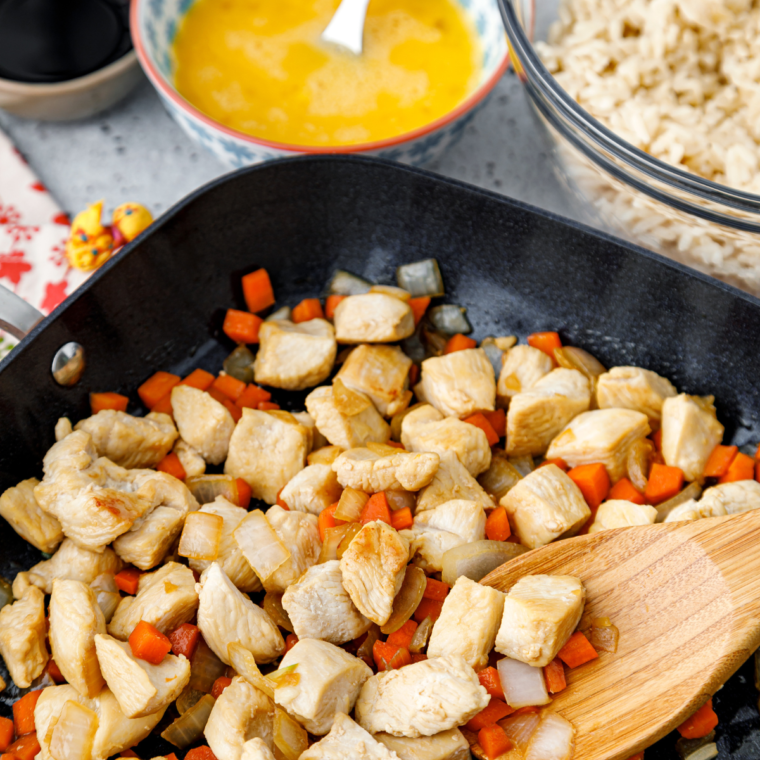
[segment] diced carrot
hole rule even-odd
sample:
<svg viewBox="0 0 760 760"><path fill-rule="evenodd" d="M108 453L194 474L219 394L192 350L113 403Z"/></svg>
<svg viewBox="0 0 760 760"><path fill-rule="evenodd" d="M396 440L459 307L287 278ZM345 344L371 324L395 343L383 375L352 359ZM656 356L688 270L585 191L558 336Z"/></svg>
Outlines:
<svg viewBox="0 0 760 760"><path fill-rule="evenodd" d="M263 401L258 403L257 409L261 411L276 410L280 410L280 405L276 403L268 401Z"/></svg>
<svg viewBox="0 0 760 760"><path fill-rule="evenodd" d="M413 527L413 516L409 507L405 507L391 512L391 523L392 527L399 531Z"/></svg>
<svg viewBox="0 0 760 760"><path fill-rule="evenodd" d="M191 660L200 638L200 632L198 626L188 623L184 623L177 628L168 635L171 645L172 653L178 656L183 655L189 660Z"/></svg>
<svg viewBox="0 0 760 760"><path fill-rule="evenodd" d="M225 689L231 684L232 680L231 678L225 676L221 676L217 678L212 687L211 695L214 699L218 699Z"/></svg>
<svg viewBox="0 0 760 760"><path fill-rule="evenodd" d="M506 433L506 413L504 409L495 409L497 410L482 412L499 438L505 437Z"/></svg>
<svg viewBox="0 0 760 760"><path fill-rule="evenodd" d="M574 668L599 657L597 652L582 632L576 631L559 651L557 656L570 668Z"/></svg>
<svg viewBox="0 0 760 760"><path fill-rule="evenodd" d="M155 405L180 382L179 376L166 372L158 371L141 385L139 387L137 391L145 406L152 410Z"/></svg>
<svg viewBox="0 0 760 760"><path fill-rule="evenodd" d="M423 653L411 653L411 664L424 661L428 659L427 655Z"/></svg>
<svg viewBox="0 0 760 760"><path fill-rule="evenodd" d="M325 307L325 317L328 319L333 319L334 317L335 311L338 305L346 296L338 295L330 295L326 298Z"/></svg>
<svg viewBox="0 0 760 760"><path fill-rule="evenodd" d="M140 577L143 573L139 569L132 567L128 567L115 574L114 579L115 583L120 590L128 594L133 595L137 593L138 586Z"/></svg>
<svg viewBox="0 0 760 760"><path fill-rule="evenodd" d="M591 509L597 509L607 496L610 488L610 480L604 465L599 463L576 466L567 472L568 476L577 485Z"/></svg>
<svg viewBox="0 0 760 760"><path fill-rule="evenodd" d="M650 437L654 444L658 452L662 452L662 428L653 433Z"/></svg>
<svg viewBox="0 0 760 760"><path fill-rule="evenodd" d="M249 506L252 496L252 490L248 483L243 478L237 478L236 482L238 493L238 506L247 510Z"/></svg>
<svg viewBox="0 0 760 760"><path fill-rule="evenodd" d="M414 613L414 619L418 622L422 622L426 617L430 616L432 621L436 621L440 616L442 610L443 602L438 600L427 598L423 598Z"/></svg>
<svg viewBox="0 0 760 760"><path fill-rule="evenodd" d="M644 760L644 751L642 751L631 757L627 759L629 760Z"/></svg>
<svg viewBox="0 0 760 760"><path fill-rule="evenodd" d="M299 640L297 635L293 633L288 634L285 640L285 654L292 649Z"/></svg>
<svg viewBox="0 0 760 760"><path fill-rule="evenodd" d="M54 659L49 659L45 669L45 672L54 680L56 684L60 684L65 682L65 678L61 672Z"/></svg>
<svg viewBox="0 0 760 760"><path fill-rule="evenodd" d="M372 495L362 510L359 521L363 526L372 521L382 521L392 526L391 510L384 492L380 492Z"/></svg>
<svg viewBox="0 0 760 760"><path fill-rule="evenodd" d="M259 269L242 277L241 282L245 301L249 311L254 313L262 311L275 303L275 299L270 279L268 273L265 269Z"/></svg>
<svg viewBox="0 0 760 760"><path fill-rule="evenodd" d="M173 416L173 409L171 401L171 390L157 403L152 407L151 411L157 413L163 413L168 415Z"/></svg>
<svg viewBox="0 0 760 760"><path fill-rule="evenodd" d="M431 301L431 298L427 296L422 296L424 297L412 298L407 302L412 311L414 320L415 326L419 324L425 313Z"/></svg>
<svg viewBox="0 0 760 760"><path fill-rule="evenodd" d="M298 323L309 321L316 318L320 318L324 319L324 313L319 299L315 298L308 298L303 300L296 306L292 309L291 316L291 322Z"/></svg>
<svg viewBox="0 0 760 760"><path fill-rule="evenodd" d="M237 343L248 344L254 344L259 342L259 328L263 321L260 317L252 313L233 309L228 309L222 327L224 333L232 340Z"/></svg>
<svg viewBox="0 0 760 760"><path fill-rule="evenodd" d="M190 750L186 753L184 760L217 760L217 758L209 747L204 745L204 746L197 747Z"/></svg>
<svg viewBox="0 0 760 760"><path fill-rule="evenodd" d="M20 760L32 760L40 751L40 745L38 741L36 732L32 732L18 739L7 748L7 753L16 757Z"/></svg>
<svg viewBox="0 0 760 760"><path fill-rule="evenodd" d="M15 732L14 727L14 722L8 718L4 717L0 717L0 751L4 752L13 741Z"/></svg>
<svg viewBox="0 0 760 760"><path fill-rule="evenodd" d="M738 446L726 446L718 444L712 451L706 463L704 473L704 477L713 477L720 478L726 474L730 465L738 452Z"/></svg>
<svg viewBox="0 0 760 760"><path fill-rule="evenodd" d="M321 512L318 517L318 526L321 539L324 543L326 536L326 530L345 524L345 521L339 520L334 517L334 513L338 505L338 501Z"/></svg>
<svg viewBox="0 0 760 760"><path fill-rule="evenodd" d="M256 409L261 402L265 402L271 400L271 393L254 384L249 384L235 402L240 408L251 408Z"/></svg>
<svg viewBox="0 0 760 760"><path fill-rule="evenodd" d="M760 460L760 445L759 443L755 453L755 458L756 460Z"/></svg>
<svg viewBox="0 0 760 760"><path fill-rule="evenodd" d="M488 760L494 760L503 754L509 752L512 748L512 742L502 727L496 724L492 724L484 727L478 732L478 743L486 756Z"/></svg>
<svg viewBox="0 0 760 760"><path fill-rule="evenodd" d="M386 443L388 445L401 450L406 450L404 445L400 442L394 441L389 439Z"/></svg>
<svg viewBox="0 0 760 760"><path fill-rule="evenodd" d="M477 673L479 682L486 690L490 696L495 697L504 701L505 697L498 670L494 667L490 666L485 668Z"/></svg>
<svg viewBox="0 0 760 760"><path fill-rule="evenodd" d="M627 500L639 505L643 505L646 503L643 495L636 489L628 478L621 478L612 488L609 493L609 499L620 500Z"/></svg>
<svg viewBox="0 0 760 760"><path fill-rule="evenodd" d="M165 760L178 760L175 753L171 752L173 753L169 753L164 756Z"/></svg>
<svg viewBox="0 0 760 760"><path fill-rule="evenodd" d="M725 474L719 479L719 483L726 483L747 480L753 480L755 473L755 460L746 454L739 452L730 464Z"/></svg>
<svg viewBox="0 0 760 760"><path fill-rule="evenodd" d="M242 416L242 409L238 406L223 392L212 386L208 389L207 393L213 398L224 406L230 413L234 421L238 422Z"/></svg>
<svg viewBox="0 0 760 760"><path fill-rule="evenodd" d="M467 722L466 727L472 731L478 731L488 725L494 724L513 713L515 710L499 698L491 697L488 705Z"/></svg>
<svg viewBox="0 0 760 760"><path fill-rule="evenodd" d="M478 412L463 420L465 422L471 424L481 429L485 433L489 446L495 446L499 441L499 437L486 417L482 413Z"/></svg>
<svg viewBox="0 0 760 760"><path fill-rule="evenodd" d="M29 692L15 702L12 709L16 736L20 737L33 732L36 730L34 713L37 702L42 693L42 689Z"/></svg>
<svg viewBox="0 0 760 760"><path fill-rule="evenodd" d="M412 364L409 371L409 386L413 388L417 383L419 379L420 371L420 367L416 364Z"/></svg>
<svg viewBox="0 0 760 760"><path fill-rule="evenodd" d="M289 509L288 505L281 499L281 494L285 487L284 485L277 493L276 500L276 504L282 508L290 510Z"/></svg>
<svg viewBox="0 0 760 760"><path fill-rule="evenodd" d="M215 379L214 375L200 368L197 368L180 382L180 385L187 385L203 391L207 390L213 383Z"/></svg>
<svg viewBox="0 0 760 760"><path fill-rule="evenodd" d="M129 401L129 397L113 392L103 392L101 393L90 393L90 399L91 411L93 415L102 410L113 410L125 412Z"/></svg>
<svg viewBox="0 0 760 760"><path fill-rule="evenodd" d="M232 402L236 402L241 396L246 389L246 384L238 379L226 374L220 374L214 381L211 387L219 391L229 398Z"/></svg>
<svg viewBox="0 0 760 760"><path fill-rule="evenodd" d="M156 466L156 470L169 474L180 480L185 480L186 476L186 472L177 454L173 452L170 452Z"/></svg>
<svg viewBox="0 0 760 760"><path fill-rule="evenodd" d="M136 658L145 660L150 663L156 665L160 664L172 648L171 640L152 625L146 621L140 620L133 630L128 639L132 653Z"/></svg>
<svg viewBox="0 0 760 760"><path fill-rule="evenodd" d="M566 681L563 662L560 659L556 658L544 667L544 675L548 692L553 694L562 691L566 686Z"/></svg>
<svg viewBox="0 0 760 760"><path fill-rule="evenodd" d="M405 622L399 629L388 636L386 643L393 646L409 648L414 634L418 626L416 622L410 619Z"/></svg>
<svg viewBox="0 0 760 760"><path fill-rule="evenodd" d="M684 480L684 476L683 472L680 468L654 463L651 467L649 477L644 494L647 502L655 505L673 497L681 490Z"/></svg>
<svg viewBox="0 0 760 760"><path fill-rule="evenodd" d="M486 525L485 532L488 539L494 541L505 541L511 536L511 530L506 509L503 507L498 507L491 512L486 521Z"/></svg>
<svg viewBox="0 0 760 760"><path fill-rule="evenodd" d="M439 601L443 602L447 596L450 590L450 586L443 582L430 577L426 578L426 588L423 594L423 598Z"/></svg>
<svg viewBox="0 0 760 760"><path fill-rule="evenodd" d="M684 739L697 739L702 738L711 732L718 724L718 718L713 709L712 702L712 698L688 719L676 728Z"/></svg>
<svg viewBox="0 0 760 760"><path fill-rule="evenodd" d="M16 755L7 753L3 753L1 754L0 755L0 760L20 760L20 758Z"/></svg>
<svg viewBox="0 0 760 760"><path fill-rule="evenodd" d="M553 459L546 459L537 467L547 466L552 464L558 467L566 473L570 468L564 460L560 458L555 458Z"/></svg>
<svg viewBox="0 0 760 760"><path fill-rule="evenodd" d="M394 646L380 640L373 644L373 658L376 664L378 671L383 671L393 669L397 669L411 663L411 658L409 650L403 647Z"/></svg>
<svg viewBox="0 0 760 760"><path fill-rule="evenodd" d="M476 341L462 334L455 334L449 339L444 348L444 354L452 353L457 351L475 348L478 345Z"/></svg>
<svg viewBox="0 0 760 760"><path fill-rule="evenodd" d="M562 342L557 332L538 332L528 336L527 341L529 345L542 351L554 360L554 349L562 347Z"/></svg>

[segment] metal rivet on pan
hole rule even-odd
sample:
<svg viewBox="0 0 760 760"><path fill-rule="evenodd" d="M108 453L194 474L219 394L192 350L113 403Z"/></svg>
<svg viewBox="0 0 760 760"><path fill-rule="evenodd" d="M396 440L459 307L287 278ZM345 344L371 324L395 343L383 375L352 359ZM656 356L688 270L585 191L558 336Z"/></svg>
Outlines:
<svg viewBox="0 0 760 760"><path fill-rule="evenodd" d="M79 344L75 342L70 342L63 345L56 353L53 359L51 370L53 376L55 380L59 385L67 387L75 385L80 379L85 368L85 353L83 347Z"/></svg>

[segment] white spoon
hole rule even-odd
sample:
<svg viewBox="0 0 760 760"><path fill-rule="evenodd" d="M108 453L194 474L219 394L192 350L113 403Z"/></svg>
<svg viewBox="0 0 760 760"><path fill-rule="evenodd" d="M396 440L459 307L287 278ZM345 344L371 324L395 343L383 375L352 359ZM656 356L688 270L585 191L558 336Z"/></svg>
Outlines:
<svg viewBox="0 0 760 760"><path fill-rule="evenodd" d="M321 36L321 40L342 46L358 56L362 53L364 24L368 5L370 0L342 0L331 21Z"/></svg>

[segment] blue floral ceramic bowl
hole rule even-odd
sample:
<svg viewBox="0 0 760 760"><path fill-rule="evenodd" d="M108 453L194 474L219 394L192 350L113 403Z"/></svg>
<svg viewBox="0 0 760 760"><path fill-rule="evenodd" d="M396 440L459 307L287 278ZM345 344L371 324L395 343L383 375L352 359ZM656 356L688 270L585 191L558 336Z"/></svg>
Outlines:
<svg viewBox="0 0 760 760"><path fill-rule="evenodd" d="M250 165L269 160L303 154L336 153L363 153L420 166L434 159L456 142L487 98L509 64L508 48L497 0L457 0L474 19L484 53L480 85L465 101L443 117L414 131L378 142L331 147L301 146L266 141L229 128L208 117L179 95L174 86L173 42L178 26L195 0L133 0L131 7L131 31L135 49L141 65L173 118L191 138L202 145L232 167Z"/></svg>

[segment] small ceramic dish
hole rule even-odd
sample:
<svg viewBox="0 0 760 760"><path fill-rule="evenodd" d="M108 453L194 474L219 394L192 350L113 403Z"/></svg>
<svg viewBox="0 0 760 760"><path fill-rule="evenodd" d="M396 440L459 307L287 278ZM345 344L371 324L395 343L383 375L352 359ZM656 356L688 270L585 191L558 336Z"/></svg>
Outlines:
<svg viewBox="0 0 760 760"><path fill-rule="evenodd" d="M482 72L480 82L474 92L454 109L440 118L416 130L373 143L332 146L301 146L267 141L229 128L205 115L181 96L173 86L174 63L172 51L176 31L194 0L132 0L130 22L132 37L139 61L172 117L188 135L230 166L239 167L269 160L303 154L346 153L373 155L421 166L434 159L458 140L509 65L509 52L497 0L457 0L474 20L483 53Z"/></svg>

